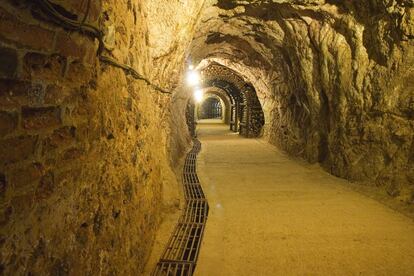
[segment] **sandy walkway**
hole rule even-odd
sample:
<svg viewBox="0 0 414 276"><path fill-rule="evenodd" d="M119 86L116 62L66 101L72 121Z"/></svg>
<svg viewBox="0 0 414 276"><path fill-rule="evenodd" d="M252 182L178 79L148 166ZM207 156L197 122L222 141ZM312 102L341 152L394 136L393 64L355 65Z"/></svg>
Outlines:
<svg viewBox="0 0 414 276"><path fill-rule="evenodd" d="M198 160L198 173L207 196L211 209L195 275L219 276L240 275L414 275L414 221L346 187L346 181L333 177L317 167L293 160L262 140L246 139L231 133L222 125L200 124L198 133L203 148Z"/></svg>

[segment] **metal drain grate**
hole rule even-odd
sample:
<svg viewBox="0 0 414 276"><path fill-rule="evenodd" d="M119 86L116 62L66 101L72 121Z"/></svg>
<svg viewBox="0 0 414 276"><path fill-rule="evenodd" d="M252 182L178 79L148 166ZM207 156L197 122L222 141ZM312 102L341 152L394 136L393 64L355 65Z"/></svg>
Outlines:
<svg viewBox="0 0 414 276"><path fill-rule="evenodd" d="M206 222L208 213L208 205L206 201L204 200L188 200L187 203L186 207L180 219L180 222L183 223L187 222L188 223L200 223L202 224Z"/></svg>
<svg viewBox="0 0 414 276"><path fill-rule="evenodd" d="M196 172L196 161L197 155L201 149L201 144L197 139L193 139L193 149L187 154L184 165L183 174L183 179L184 193L186 201L186 205L184 210L165 249L163 254L155 269L153 275L184 276L188 276L193 274L200 248L209 209L205 196Z"/></svg>
<svg viewBox="0 0 414 276"><path fill-rule="evenodd" d="M183 176L184 184L199 184L199 180L196 174L184 174Z"/></svg>
<svg viewBox="0 0 414 276"><path fill-rule="evenodd" d="M192 275L193 273L193 263L184 262L164 261L160 260L160 261L157 265L157 269L154 275L168 275L181 276Z"/></svg>
<svg viewBox="0 0 414 276"><path fill-rule="evenodd" d="M201 200L205 198L204 194L202 190L201 185L197 184L185 184L184 186L184 190L186 198L189 199L197 199Z"/></svg>

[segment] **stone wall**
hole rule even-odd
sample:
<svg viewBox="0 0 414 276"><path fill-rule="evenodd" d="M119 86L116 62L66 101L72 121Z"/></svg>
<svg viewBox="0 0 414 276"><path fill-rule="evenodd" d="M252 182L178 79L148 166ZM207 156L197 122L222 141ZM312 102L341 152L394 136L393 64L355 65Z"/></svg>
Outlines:
<svg viewBox="0 0 414 276"><path fill-rule="evenodd" d="M366 181L382 188L390 195L411 205L414 200L414 40L414 7L411 0L392 1L276 0L269 1L213 0L200 1L190 0L97 1L57 0L49 1L60 13L74 21L92 24L105 33L105 50L90 32L64 28L42 12L38 5L43 1L3 0L0 6L0 273L23 275L140 274L147 258L164 207L175 206L179 197L174 168L190 143L186 121L186 108L191 92L180 86L186 57L190 54L194 65L201 61L226 66L254 86L264 110L265 120L265 138L291 154L321 163L328 172L353 181ZM97 52L128 66L123 69L101 61Z"/></svg>
<svg viewBox="0 0 414 276"><path fill-rule="evenodd" d="M352 181L365 181L381 187L390 195L409 204L414 203L414 150L414 86L411 80L414 76L414 47L413 34L414 18L410 17L414 10L413 5L377 1L377 4L368 4L369 1L357 1L353 3L336 3L336 6L326 5L316 10L298 11L302 16L302 20L284 21L281 25L284 30L284 64L283 68L284 84L274 86L275 98L272 123L273 132L269 139L292 154L304 157L311 162L321 162L323 167L329 172Z"/></svg>
<svg viewBox="0 0 414 276"><path fill-rule="evenodd" d="M286 0L258 1L220 0L211 2L211 6L204 10L198 36L194 40L191 48L194 59L207 63L218 63L232 69L254 85L265 112L264 138L292 155L302 157L313 163L318 162L330 173L353 181L362 181L377 186L398 200L412 205L414 201L414 120L414 81L414 6L412 1L406 0L397 1L385 0L370 1Z"/></svg>
<svg viewBox="0 0 414 276"><path fill-rule="evenodd" d="M190 141L185 124L176 126L171 118L171 95L161 93L145 82L137 79L120 69L99 61L97 56L98 40L84 32L76 30L70 31L53 22L38 7L35 1L9 1L0 3L0 257L0 275L139 275L147 259L160 218L160 209L178 199L177 181L172 169ZM115 35L112 39L106 37L108 47L104 54L132 67L157 85L173 92L181 72L185 48L190 41L196 19L187 15L197 13L202 5L189 1L171 1L171 11L183 19L159 20L164 3L151 1L92 1L88 12L87 1L65 0L53 0L54 7L72 20L83 21L87 12L85 22ZM180 35L175 35L156 47L160 37L185 25ZM168 52L160 54L157 47Z"/></svg>

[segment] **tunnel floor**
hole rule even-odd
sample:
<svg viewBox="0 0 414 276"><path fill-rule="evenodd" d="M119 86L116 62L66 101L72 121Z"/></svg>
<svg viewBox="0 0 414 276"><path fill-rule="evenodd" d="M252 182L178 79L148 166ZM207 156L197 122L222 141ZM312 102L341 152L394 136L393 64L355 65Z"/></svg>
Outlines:
<svg viewBox="0 0 414 276"><path fill-rule="evenodd" d="M346 181L330 175L317 166L307 164L289 157L261 139L245 139L229 131L225 125L212 120L198 122L198 137L202 143L202 150L198 159L198 174L211 207L195 275L354 275L358 274L371 275L411 275L414 270L414 222L409 218L349 188Z"/></svg>

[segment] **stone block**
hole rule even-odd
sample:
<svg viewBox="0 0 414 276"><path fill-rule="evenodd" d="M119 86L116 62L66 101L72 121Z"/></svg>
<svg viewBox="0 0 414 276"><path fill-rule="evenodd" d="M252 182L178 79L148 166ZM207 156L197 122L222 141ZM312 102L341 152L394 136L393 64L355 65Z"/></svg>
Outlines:
<svg viewBox="0 0 414 276"><path fill-rule="evenodd" d="M58 105L63 103L71 94L71 92L69 88L60 86L58 85L53 84L48 86L47 87L45 92L44 103L47 104L51 104Z"/></svg>
<svg viewBox="0 0 414 276"><path fill-rule="evenodd" d="M55 33L53 31L45 29L39 26L34 25L30 25L20 20L16 17L0 7L0 37L7 41L9 41L19 46L23 46L31 49L48 51L52 49L53 47Z"/></svg>
<svg viewBox="0 0 414 276"><path fill-rule="evenodd" d="M45 80L49 80L53 81L57 79L61 79L64 75L66 68L67 62L67 58L57 55L47 55L34 52L29 52L24 55L23 61L23 70L22 78L25 79L33 79L33 78Z"/></svg>
<svg viewBox="0 0 414 276"><path fill-rule="evenodd" d="M20 137L15 137L7 139L0 140L0 164L8 164L27 159L34 154L36 144L37 140L37 136L18 136Z"/></svg>
<svg viewBox="0 0 414 276"><path fill-rule="evenodd" d="M11 133L17 128L18 124L18 116L16 113L12 113L8 112L0 111L0 137L4 137L6 135Z"/></svg>
<svg viewBox="0 0 414 276"><path fill-rule="evenodd" d="M64 147L69 145L73 142L75 141L76 127L66 126L56 130L48 137L44 140L43 145L43 154L47 155L48 152L57 148Z"/></svg>
<svg viewBox="0 0 414 276"><path fill-rule="evenodd" d="M0 106L7 109L14 108L19 108L24 105L31 105L38 104L43 102L44 87L40 84L28 82L24 81L6 80L2 79L4 80L0 80Z"/></svg>
<svg viewBox="0 0 414 276"><path fill-rule="evenodd" d="M61 123L60 112L60 107L42 107L38 108L24 107L22 109L22 128L29 130L35 130L51 128L57 127Z"/></svg>

